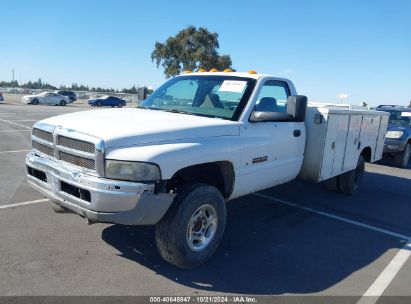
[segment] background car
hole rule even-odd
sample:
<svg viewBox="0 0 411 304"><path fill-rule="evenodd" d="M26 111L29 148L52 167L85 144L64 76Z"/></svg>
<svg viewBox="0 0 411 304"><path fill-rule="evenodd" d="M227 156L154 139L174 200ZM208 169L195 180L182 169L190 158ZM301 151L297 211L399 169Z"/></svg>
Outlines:
<svg viewBox="0 0 411 304"><path fill-rule="evenodd" d="M410 160L411 150L411 109L404 106L390 105L381 105L376 108L376 110L388 112L390 114L389 118L389 122L385 139L384 150L384 154L392 157L395 164L396 165L402 168L406 168Z"/></svg>
<svg viewBox="0 0 411 304"><path fill-rule="evenodd" d="M52 92L41 92L43 93L32 95L27 95L22 97L22 103L37 105L38 104L42 104L57 105L64 106L70 103L70 99L68 97Z"/></svg>
<svg viewBox="0 0 411 304"><path fill-rule="evenodd" d="M0 91L0 101L4 101L4 98L2 93Z"/></svg>
<svg viewBox="0 0 411 304"><path fill-rule="evenodd" d="M71 103L77 100L77 98L76 94L72 91L62 90L57 90L59 91L55 91L55 93L65 96L69 98Z"/></svg>
<svg viewBox="0 0 411 304"><path fill-rule="evenodd" d="M91 98L88 100L88 104L92 106L98 106L96 107L106 106L116 107L114 106L121 107L126 105L126 101L120 98L113 96L106 95L99 97Z"/></svg>

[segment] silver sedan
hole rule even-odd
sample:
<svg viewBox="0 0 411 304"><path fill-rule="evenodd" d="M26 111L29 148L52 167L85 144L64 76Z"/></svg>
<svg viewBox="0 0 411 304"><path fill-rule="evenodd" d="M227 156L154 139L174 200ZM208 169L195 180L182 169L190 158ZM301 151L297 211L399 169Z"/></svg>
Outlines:
<svg viewBox="0 0 411 304"><path fill-rule="evenodd" d="M70 103L70 99L68 97L52 92L41 92L43 93L32 95L27 95L22 97L22 103L35 105L40 104L57 105L64 106Z"/></svg>

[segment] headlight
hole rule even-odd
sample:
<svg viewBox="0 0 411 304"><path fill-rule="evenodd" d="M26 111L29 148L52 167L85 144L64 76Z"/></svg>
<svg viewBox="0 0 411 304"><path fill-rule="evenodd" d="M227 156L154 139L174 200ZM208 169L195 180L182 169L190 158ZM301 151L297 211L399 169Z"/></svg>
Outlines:
<svg viewBox="0 0 411 304"><path fill-rule="evenodd" d="M112 160L106 160L106 177L108 178L121 180L134 181L155 181L161 179L161 175L160 170L158 166L154 164L141 162L132 162Z"/></svg>
<svg viewBox="0 0 411 304"><path fill-rule="evenodd" d="M398 138L402 137L403 133L402 131L388 131L386 134L386 138Z"/></svg>

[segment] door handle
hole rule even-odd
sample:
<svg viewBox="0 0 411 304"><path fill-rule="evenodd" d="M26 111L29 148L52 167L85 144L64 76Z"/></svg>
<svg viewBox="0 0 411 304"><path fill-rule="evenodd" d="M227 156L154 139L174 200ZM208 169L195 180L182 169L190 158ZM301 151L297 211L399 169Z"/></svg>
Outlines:
<svg viewBox="0 0 411 304"><path fill-rule="evenodd" d="M293 133L294 137L299 137L301 134L301 130L294 130Z"/></svg>

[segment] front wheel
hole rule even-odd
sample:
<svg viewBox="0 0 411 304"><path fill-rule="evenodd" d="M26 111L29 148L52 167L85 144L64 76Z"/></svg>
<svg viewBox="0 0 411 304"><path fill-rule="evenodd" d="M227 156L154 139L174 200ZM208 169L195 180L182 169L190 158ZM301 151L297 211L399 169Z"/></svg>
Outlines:
<svg viewBox="0 0 411 304"><path fill-rule="evenodd" d="M352 195L358 192L359 187L361 183L363 174L365 169L365 163L364 156L360 155L357 163L357 167L356 168L352 170L342 174L339 178L339 191L343 193L348 195Z"/></svg>
<svg viewBox="0 0 411 304"><path fill-rule="evenodd" d="M36 105L40 104L39 103L39 100L37 99L33 99L31 103L31 104Z"/></svg>
<svg viewBox="0 0 411 304"><path fill-rule="evenodd" d="M59 104L61 106L66 106L67 102L65 100L61 100Z"/></svg>
<svg viewBox="0 0 411 304"><path fill-rule="evenodd" d="M399 154L394 157L394 164L402 168L406 168L410 159L411 151L411 144L409 143L407 143L403 152Z"/></svg>
<svg viewBox="0 0 411 304"><path fill-rule="evenodd" d="M168 262L182 269L192 269L206 262L215 252L222 238L224 232L226 220L226 210L224 198L219 190L213 186L199 183L189 185L182 189L175 198L172 205L166 214L156 226L156 243L161 257Z"/></svg>

